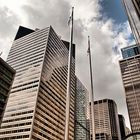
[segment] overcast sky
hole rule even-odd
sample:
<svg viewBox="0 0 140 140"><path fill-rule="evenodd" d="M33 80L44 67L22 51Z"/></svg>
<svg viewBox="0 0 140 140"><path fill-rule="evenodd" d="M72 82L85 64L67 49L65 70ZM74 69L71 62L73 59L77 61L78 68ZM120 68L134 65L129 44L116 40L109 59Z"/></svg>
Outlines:
<svg viewBox="0 0 140 140"><path fill-rule="evenodd" d="M41 29L50 25L53 27L57 34L63 38L61 39L69 40L69 28L67 24L70 14L71 6L75 6L74 17L74 42L76 45L76 73L79 78L84 84L90 92L89 64L87 53L87 36L90 35L91 41L92 60L93 72L94 84L94 88L95 100L100 99L107 98L114 99L118 106L118 112L125 116L127 126L129 126L127 108L126 110L125 95L123 89L120 72L118 60L121 59L120 48L125 47L129 45L134 43L130 28L128 24L127 18L121 4L120 0L0 0L0 53L2 50L2 58L6 59L19 25L31 28L32 29L39 28Z"/></svg>

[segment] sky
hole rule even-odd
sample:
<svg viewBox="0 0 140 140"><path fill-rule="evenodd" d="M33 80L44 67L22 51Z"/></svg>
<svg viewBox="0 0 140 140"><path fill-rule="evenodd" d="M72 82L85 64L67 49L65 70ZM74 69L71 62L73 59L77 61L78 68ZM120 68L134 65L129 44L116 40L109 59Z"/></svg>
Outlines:
<svg viewBox="0 0 140 140"><path fill-rule="evenodd" d="M119 65L119 60L122 59L121 56L120 49L134 43L133 37L123 8L121 4L121 0L82 0L17 0L0 0L0 52L3 52L1 57L6 60L11 46L19 25L21 25L32 29L39 28L41 29L51 25L54 29L58 35L60 35L63 40L69 40L70 30L68 25L67 25L70 14L71 8L73 6L75 7L74 12L74 42L76 45L76 74L90 92L90 85L89 64L87 52L87 36L89 35L91 39L92 64L93 70L94 96L95 100L107 98L112 99L115 101L118 107L118 112L124 115L126 122L127 126L130 127L126 106L125 99L125 95L122 83L120 70Z"/></svg>

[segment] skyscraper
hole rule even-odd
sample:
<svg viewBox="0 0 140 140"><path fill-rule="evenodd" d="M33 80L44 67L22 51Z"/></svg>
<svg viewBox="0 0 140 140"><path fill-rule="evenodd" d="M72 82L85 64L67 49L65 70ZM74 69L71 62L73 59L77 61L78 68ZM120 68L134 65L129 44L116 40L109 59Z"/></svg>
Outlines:
<svg viewBox="0 0 140 140"><path fill-rule="evenodd" d="M76 86L75 103L75 140L89 140L90 136L90 130L88 126L90 124L88 123L89 117L89 94L86 88L85 87L77 77L76 78Z"/></svg>
<svg viewBox="0 0 140 140"><path fill-rule="evenodd" d="M66 94L67 78L68 51L68 47L63 42L57 35L52 28L53 27L49 27L42 29L32 30L22 27L20 27L16 36L9 54L7 62L17 71L5 112L0 131L0 140L24 139L29 140L53 140L57 139L62 140L64 139L65 115ZM73 56L72 61L71 95L70 114L69 137L70 140L74 140L74 120L75 98L75 60Z"/></svg>
<svg viewBox="0 0 140 140"><path fill-rule="evenodd" d="M120 66L122 78L123 83L126 97L126 101L128 109L128 113L129 115L131 128L133 133L138 132L140 132L140 55L139 46L133 45L134 46L127 47L123 49L122 50L123 60L120 60ZM135 51L136 50L138 51Z"/></svg>
<svg viewBox="0 0 140 140"><path fill-rule="evenodd" d="M129 23L134 36L137 43L137 44L140 43L140 1L138 0L122 0L124 7L126 11L126 13L128 17Z"/></svg>
<svg viewBox="0 0 140 140"><path fill-rule="evenodd" d="M119 119L119 124L120 128L121 138L123 140L125 138L126 134L125 130L126 132L125 128L126 130L125 120L123 116L123 115L120 114L118 115Z"/></svg>
<svg viewBox="0 0 140 140"><path fill-rule="evenodd" d="M9 92L10 92L13 81L15 74L15 70L10 66L0 57L0 126L1 124L1 123L4 111L5 111L6 104L9 96Z"/></svg>
<svg viewBox="0 0 140 140"><path fill-rule="evenodd" d="M95 124L95 130L96 136L96 140L98 140L101 138L99 137L104 137L104 139L113 140L120 140L120 132L118 116L117 107L116 103L112 100L110 99L102 99L104 100L99 100L94 102Z"/></svg>
<svg viewBox="0 0 140 140"><path fill-rule="evenodd" d="M108 135L105 133L96 133L95 135L95 139L98 140L109 140L110 139Z"/></svg>

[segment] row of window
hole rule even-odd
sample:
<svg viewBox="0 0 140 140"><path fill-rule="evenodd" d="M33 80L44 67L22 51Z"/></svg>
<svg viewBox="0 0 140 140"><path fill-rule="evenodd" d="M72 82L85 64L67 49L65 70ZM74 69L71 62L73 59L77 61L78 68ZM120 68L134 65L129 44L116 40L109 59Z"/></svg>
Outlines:
<svg viewBox="0 0 140 140"><path fill-rule="evenodd" d="M54 108L59 109L60 109L61 112L65 112L65 108L58 103L60 102L56 102L58 101L54 98L53 97L52 95L51 97L51 93L47 93L46 95L46 92L44 90L40 89L40 93L38 94L41 94L42 98L44 98L44 100L47 99L54 105Z"/></svg>
<svg viewBox="0 0 140 140"><path fill-rule="evenodd" d="M57 123L59 126L59 123L61 127L64 126L63 122L65 121L58 118L58 117L46 110L46 112L44 108L43 110L41 105L39 106L40 105L37 106L38 111L37 115L38 114L46 120L48 120L50 118L55 121L53 122L51 123L54 124L55 124L57 127L56 123L54 123L54 122L58 122ZM41 113L39 113L40 110ZM48 112L49 112L49 113L48 114ZM57 118L59 119L56 119Z"/></svg>
<svg viewBox="0 0 140 140"><path fill-rule="evenodd" d="M21 129L9 131L6 131L0 132L0 135L5 134L17 133L22 132L30 131L30 128L26 128L28 129Z"/></svg>
<svg viewBox="0 0 140 140"><path fill-rule="evenodd" d="M38 72L36 70L33 77L33 75L30 75L28 77L25 77L26 78L34 80L33 79L38 79L39 77L38 76L40 72L39 70L41 69L41 64L39 63L39 64L34 65L32 67L34 67L35 69L38 68ZM16 81L14 81L14 84L18 84L20 82L21 83L19 80L20 79L23 78L24 73L25 74L25 71L21 71L21 72L19 72L16 74L16 78L15 79L16 79ZM17 81L18 80L18 81Z"/></svg>
<svg viewBox="0 0 140 140"><path fill-rule="evenodd" d="M34 80L36 81L33 81L23 84L16 86L12 87L12 89L17 88L28 85L33 84L39 82L39 80Z"/></svg>
<svg viewBox="0 0 140 140"><path fill-rule="evenodd" d="M8 140L21 139L29 138L29 135L21 135L19 136L14 136L10 137L0 138L0 140Z"/></svg>
<svg viewBox="0 0 140 140"><path fill-rule="evenodd" d="M65 122L65 120L66 119L62 118L52 110L49 109L51 108L46 108L46 106L43 106L40 102L37 106L38 110L39 109L48 116L49 116L59 123L63 125L62 121L63 122ZM70 122L70 127L73 127L71 124L75 123L73 122L75 121L71 118L74 117L74 114L70 114ZM47 120L47 117L44 119ZM71 113L71 112L70 111L70 113ZM57 118L58 118L58 119L57 120Z"/></svg>
<svg viewBox="0 0 140 140"><path fill-rule="evenodd" d="M13 93L25 90L36 87L38 87L38 84L34 85L23 88L10 92Z"/></svg>
<svg viewBox="0 0 140 140"><path fill-rule="evenodd" d="M2 121L2 123L12 122L17 121L23 120L32 119L33 116L28 116L26 117L18 118L7 120Z"/></svg>
<svg viewBox="0 0 140 140"><path fill-rule="evenodd" d="M65 87L65 89L64 89L65 93L63 94L64 95L63 98L65 100L65 96L66 96L65 92L66 93L66 83L64 83L64 81L62 79L61 75L58 75L57 73L54 72L52 75L52 77L50 81L50 84L53 83L55 85L54 83L57 83L58 85L63 85ZM74 98L72 97L74 94L75 93L75 90L73 91L73 88L75 88L75 85L72 86L71 88L71 90L73 94L71 94L72 104L74 104ZM60 96L62 96L61 93ZM74 87L72 88L72 87ZM56 74L57 74L57 75ZM74 80L73 80L74 81Z"/></svg>
<svg viewBox="0 0 140 140"><path fill-rule="evenodd" d="M20 57L19 60L23 60L19 62L18 63L17 59L15 64L11 63L13 67L17 67L16 68L20 66L21 65L23 65L32 61L34 61L35 58L38 58L38 60L40 56L43 56L44 52L40 51L42 50L38 51L38 49L35 53L34 51L34 54L29 54L29 56L27 55L23 56L26 58L24 59ZM40 52L40 53L39 54L39 52Z"/></svg>
<svg viewBox="0 0 140 140"><path fill-rule="evenodd" d="M5 119L7 117L13 116L16 116L26 114L33 113L34 110L32 110L28 111L21 112L10 114L4 115Z"/></svg>
<svg viewBox="0 0 140 140"><path fill-rule="evenodd" d="M46 97L44 93L44 95L41 95L39 94L38 100L40 104L41 104L47 109L48 107L48 110L50 105L51 107L51 108L55 110L55 112L56 110L58 114L65 118L64 115L65 117L65 112L64 114L65 110L62 110L59 105L51 100L48 100L50 99ZM51 109L50 111L52 112ZM56 115L57 115L57 114L56 113Z"/></svg>
<svg viewBox="0 0 140 140"><path fill-rule="evenodd" d="M39 33L36 34L36 32L33 36L33 34L29 36L25 37L27 36L25 36L15 41L14 42L11 50L9 54L9 56L13 54L14 54L15 50L17 51L17 46L18 48L18 49L21 53L21 50L23 50L23 46L27 47L33 43L41 44L39 43L42 42L47 42L43 39L47 39L47 32L43 32L43 34Z"/></svg>
<svg viewBox="0 0 140 140"><path fill-rule="evenodd" d="M56 133L61 136L65 135L63 134L65 133L61 133L64 132L64 127L63 129L58 125L60 124L56 125L55 123L48 121L50 122L50 126L49 123L43 121L39 118L36 117L35 120L34 125L39 128L39 129L45 131L43 132L47 132L47 134L51 134L51 135L55 136L54 133ZM47 129L50 129L51 131L50 133ZM44 125L45 127L41 127ZM42 123L43 125L41 125Z"/></svg>
<svg viewBox="0 0 140 140"><path fill-rule="evenodd" d="M20 123L11 125L1 126L2 129L6 128L17 127L28 125L31 125L31 122L28 122L24 123Z"/></svg>
<svg viewBox="0 0 140 140"><path fill-rule="evenodd" d="M58 139L63 138L64 134L62 133L61 132L61 131L64 132L64 128L62 129L63 128L59 128L59 124L56 128L56 125L57 124L54 124L55 123L49 120L47 121L51 122L52 125L53 123L52 127L51 125L49 125L49 123L47 123L44 121L40 119L42 117L37 118L39 117L37 117L34 119L38 121L34 121L37 122L33 124L35 124L35 126L39 127L36 129L41 128L39 129L43 130L41 134L40 131L41 130L35 131L34 132L42 136L43 132L43 131L48 133L45 134L49 134L47 136L50 134L51 135ZM45 119L42 114L42 113L37 112L42 116L46 121L46 117ZM46 126L47 127L46 128L44 127L42 127L41 123ZM70 135L72 136L74 135L71 135L71 132ZM51 137L48 138L51 139ZM47 128L48 128L48 130L46 129ZM55 127L53 127L54 126L55 126Z"/></svg>
<svg viewBox="0 0 140 140"><path fill-rule="evenodd" d="M57 101L55 102L58 102L61 106L62 107L65 109L65 103L63 103L64 101L55 94L55 92L51 86L52 85L48 85L50 84L48 83L47 87L45 83L41 81L41 85L40 86L42 89L43 90L47 93L53 98Z"/></svg>
<svg viewBox="0 0 140 140"><path fill-rule="evenodd" d="M29 69L30 67L31 69L31 65L33 65L37 63L39 63L43 61L43 56L39 56L41 57L35 58L34 59L24 63L24 66L23 64L18 66L19 67L14 67L19 74L20 71L24 71L23 68L25 68L25 67Z"/></svg>

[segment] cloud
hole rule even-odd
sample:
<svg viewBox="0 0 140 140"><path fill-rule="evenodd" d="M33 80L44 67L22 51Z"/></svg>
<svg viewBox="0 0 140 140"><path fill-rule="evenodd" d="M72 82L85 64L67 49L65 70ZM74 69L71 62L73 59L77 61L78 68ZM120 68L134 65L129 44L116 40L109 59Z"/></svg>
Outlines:
<svg viewBox="0 0 140 140"><path fill-rule="evenodd" d="M12 41L16 33L17 28L17 24L18 25L20 21L16 15L15 13L14 13L6 7L5 6L0 8L0 14L1 12L0 17L0 52L3 52L2 55L3 58L6 59L12 43Z"/></svg>
<svg viewBox="0 0 140 140"><path fill-rule="evenodd" d="M29 0L19 5L20 9L18 15L16 13L16 7L12 9L12 11L9 17L9 8L7 4L8 9L1 9L2 15L0 22L0 28L2 39L0 39L0 45L6 48L5 37L9 37L11 41L15 35L15 25L17 29L19 23L25 26L29 27L33 29L38 28L43 28L47 26L52 25L57 34L61 36L64 39L69 40L69 28L67 24L70 14L71 6L75 6L74 17L75 18L74 25L74 41L76 45L76 73L81 80L90 92L89 63L87 53L87 36L90 35L91 40L92 62L93 69L94 87L95 99L107 98L111 98L115 100L118 106L119 112L123 113L128 120L126 108L124 91L123 90L121 78L118 61L121 58L120 53L120 48L124 47L132 43L131 32L129 27L128 22L123 23L119 24L115 24L114 20L110 18L105 17L101 12L102 8L100 4L101 0L88 0L84 1L66 0L39 0ZM7 52L7 49L4 54L4 57Z"/></svg>
<svg viewBox="0 0 140 140"><path fill-rule="evenodd" d="M1 12L0 17L0 37L2 38L3 37L7 37L12 35L10 33L14 32L16 27L15 25L18 23L18 19L12 11L10 11L7 7L4 7L0 8L0 14Z"/></svg>
<svg viewBox="0 0 140 140"><path fill-rule="evenodd" d="M68 36L69 28L67 22L68 24L68 19L70 15L69 8L70 10L70 6L68 2L61 1L49 0L47 2L42 0L40 1L35 0L33 1L30 0L28 4L22 6L22 10L23 10L25 15L28 19L28 25L29 25L34 28L39 27L37 28L41 28L52 25L55 30L59 33L61 33L68 38Z"/></svg>
<svg viewBox="0 0 140 140"><path fill-rule="evenodd" d="M125 94L123 88L120 71L118 60L121 59L120 51L120 48L126 47L134 42L131 37L132 36L131 31L129 25L127 21L124 23L117 25L116 25L112 19L109 19L105 18L101 20L99 20L99 19L90 23L87 29L91 39L92 60L93 72L94 88L95 100L106 98L109 98L114 99L118 106L118 111L124 115L126 119L128 127L129 125L127 110L125 100ZM77 74L88 88L90 92L90 88L89 67L88 56L84 54L86 54L86 47L79 49L77 55ZM87 36L83 37L86 38L83 42L82 46L87 46ZM117 53L114 52L114 47L116 47L117 51Z"/></svg>

